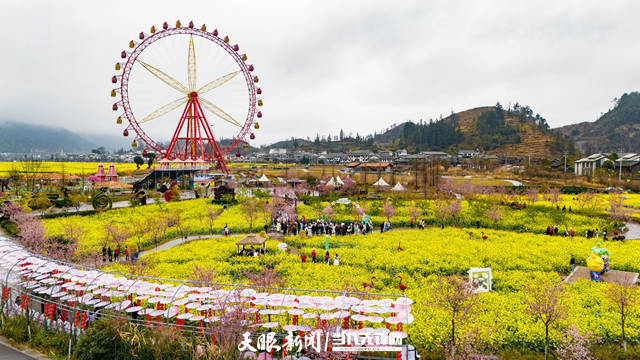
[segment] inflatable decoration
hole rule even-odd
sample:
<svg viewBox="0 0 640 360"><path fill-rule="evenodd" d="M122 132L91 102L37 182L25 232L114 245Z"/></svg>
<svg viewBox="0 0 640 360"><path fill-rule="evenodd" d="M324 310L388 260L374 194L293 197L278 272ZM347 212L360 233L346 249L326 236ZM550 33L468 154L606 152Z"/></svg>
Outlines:
<svg viewBox="0 0 640 360"><path fill-rule="evenodd" d="M599 242L591 249L590 254L586 261L590 272L590 279L596 281L600 281L600 276L610 270L609 257L610 253L606 249L601 247Z"/></svg>

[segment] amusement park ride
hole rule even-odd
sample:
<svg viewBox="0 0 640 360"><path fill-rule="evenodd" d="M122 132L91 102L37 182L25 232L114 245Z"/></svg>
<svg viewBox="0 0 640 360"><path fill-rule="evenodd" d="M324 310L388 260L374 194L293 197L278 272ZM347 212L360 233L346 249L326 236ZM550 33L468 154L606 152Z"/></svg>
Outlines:
<svg viewBox="0 0 640 360"><path fill-rule="evenodd" d="M246 54L240 54L238 45L230 45L228 36L220 37L217 29L209 33L204 25L197 29L191 21L184 28L178 20L173 28L166 21L161 28L150 27L150 35L140 31L137 40L130 40L129 49L121 52L122 61L115 64L115 69L121 73L112 76L112 83L121 85L111 90L111 96L120 98L112 106L113 111L120 111L116 122L121 125L124 118L129 122L122 134L127 137L131 131L136 135L130 146L136 148L141 140L145 145L143 155L149 150L157 152L160 163L200 164L211 163L225 174L229 173L223 156L235 152L236 156L241 156L238 147L241 143L246 150L248 146L246 138L253 140L255 136L252 129L259 129L259 125L254 118L262 118L262 113L257 109L264 104L257 96L262 94L262 90L256 86L259 80L258 76L253 75L254 66L246 63L247 59ZM130 84L133 80L131 74L136 64L179 93L180 97L158 108L142 118L136 118L130 102ZM140 56L159 40L173 36L188 37L187 74L188 84L184 85L167 73L148 63L141 60ZM208 82L201 86L197 85L197 72L194 36L199 37L224 50L237 64L238 69ZM203 97L207 93L233 80L238 75L242 75L247 90L246 105L246 116L243 122L237 120L212 102ZM164 146L147 134L140 125L165 115L179 108L183 108L169 145ZM235 133L229 143L223 146L215 139L211 118L222 120L234 126Z"/></svg>

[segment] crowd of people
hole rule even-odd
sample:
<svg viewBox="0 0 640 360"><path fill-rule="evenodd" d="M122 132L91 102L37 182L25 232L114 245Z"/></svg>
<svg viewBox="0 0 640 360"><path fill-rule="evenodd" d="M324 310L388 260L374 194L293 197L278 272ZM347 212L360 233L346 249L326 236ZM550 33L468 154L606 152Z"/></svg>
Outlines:
<svg viewBox="0 0 640 360"><path fill-rule="evenodd" d="M331 235L333 236L359 234L366 234L372 231L373 225L370 219L366 221L339 222L328 219L322 219L307 221L303 215L300 219L290 220L284 217L280 217L272 221L271 227L265 225L264 232L281 232L285 235L299 235L300 232L306 232L306 236L321 235ZM386 222L385 232L391 229L390 223Z"/></svg>
<svg viewBox="0 0 640 360"><path fill-rule="evenodd" d="M551 236L556 235L562 235L566 237L575 237L575 232L573 228L565 228L563 235L559 233L559 229L557 225L553 226L547 226L545 234ZM588 229L585 232L585 238L599 238L600 233L598 229L594 230ZM606 240L607 233L605 229L602 234Z"/></svg>
<svg viewBox="0 0 640 360"><path fill-rule="evenodd" d="M119 244L112 250L111 246L103 245L102 250L102 258L103 262L119 262L121 254L124 253L124 259L127 261L136 261L140 253L140 249L135 250L135 249L130 250L126 244L122 252Z"/></svg>

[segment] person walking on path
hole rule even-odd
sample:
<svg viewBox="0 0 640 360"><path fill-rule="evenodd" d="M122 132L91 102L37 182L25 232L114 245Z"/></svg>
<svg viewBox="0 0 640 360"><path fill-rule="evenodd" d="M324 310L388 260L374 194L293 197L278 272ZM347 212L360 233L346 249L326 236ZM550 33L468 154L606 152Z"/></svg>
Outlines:
<svg viewBox="0 0 640 360"><path fill-rule="evenodd" d="M119 261L120 247L118 244L117 247L115 249L114 254L114 258L115 262L118 262Z"/></svg>
<svg viewBox="0 0 640 360"><path fill-rule="evenodd" d="M103 262L106 262L107 256L107 250L105 246L103 244L102 251L102 256Z"/></svg>
<svg viewBox="0 0 640 360"><path fill-rule="evenodd" d="M575 258L573 254L572 253L570 261L571 271L573 272L575 269Z"/></svg>
<svg viewBox="0 0 640 360"><path fill-rule="evenodd" d="M112 262L113 256L112 258L113 253L110 246L109 246L107 250L107 253L109 262Z"/></svg>
<svg viewBox="0 0 640 360"><path fill-rule="evenodd" d="M334 260L333 265L337 266L338 264L339 266L339 258L337 252L334 257Z"/></svg>
<svg viewBox="0 0 640 360"><path fill-rule="evenodd" d="M317 256L315 248L314 247L311 254L312 260L312 262L315 263L317 262L316 256Z"/></svg>
<svg viewBox="0 0 640 360"><path fill-rule="evenodd" d="M124 253L125 255L125 260L128 261L129 261L129 253L128 246L125 245Z"/></svg>
<svg viewBox="0 0 640 360"><path fill-rule="evenodd" d="M329 251L326 251L325 260L327 264L330 264L330 256Z"/></svg>

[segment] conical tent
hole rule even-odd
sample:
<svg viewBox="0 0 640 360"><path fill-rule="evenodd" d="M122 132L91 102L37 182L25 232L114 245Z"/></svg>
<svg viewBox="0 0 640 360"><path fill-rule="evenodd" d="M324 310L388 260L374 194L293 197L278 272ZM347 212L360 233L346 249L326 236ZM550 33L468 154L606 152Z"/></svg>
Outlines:
<svg viewBox="0 0 640 360"><path fill-rule="evenodd" d="M340 185L344 185L344 183L339 176L336 176L335 180L336 184Z"/></svg>
<svg viewBox="0 0 640 360"><path fill-rule="evenodd" d="M327 183L326 185L328 186L332 186L335 187L336 185L336 181L335 183L333 176Z"/></svg>
<svg viewBox="0 0 640 360"><path fill-rule="evenodd" d="M389 184L385 182L383 178L381 176L378 181L373 184L373 186L381 186L379 187L389 186Z"/></svg>
<svg viewBox="0 0 640 360"><path fill-rule="evenodd" d="M258 181L263 182L267 182L271 181L266 177L267 176L263 174L258 180Z"/></svg>
<svg viewBox="0 0 640 360"><path fill-rule="evenodd" d="M401 184L400 182L396 182L398 183L390 190L395 191L404 191L405 189Z"/></svg>

